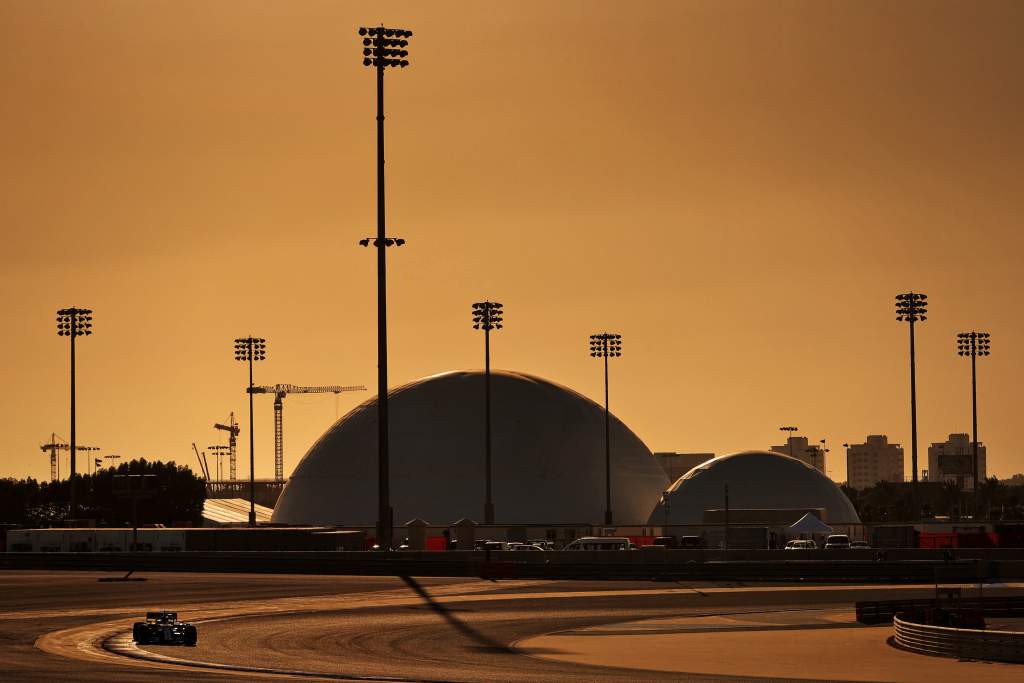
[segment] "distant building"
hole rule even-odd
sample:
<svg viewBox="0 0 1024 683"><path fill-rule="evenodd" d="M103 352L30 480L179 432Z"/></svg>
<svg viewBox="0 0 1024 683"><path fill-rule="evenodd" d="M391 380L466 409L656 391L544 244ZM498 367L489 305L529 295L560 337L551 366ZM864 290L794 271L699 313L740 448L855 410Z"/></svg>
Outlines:
<svg viewBox="0 0 1024 683"><path fill-rule="evenodd" d="M847 482L850 487L860 490L873 486L879 482L904 482L904 453L901 445L889 443L886 435L869 435L864 444L850 444L847 448Z"/></svg>
<svg viewBox="0 0 1024 683"><path fill-rule="evenodd" d="M973 448L968 434L950 434L948 441L941 443L933 443L928 450L928 480L934 482L955 481L961 490L974 490L973 471ZM978 475L981 480L986 479L986 447L979 441L978 448Z"/></svg>
<svg viewBox="0 0 1024 683"><path fill-rule="evenodd" d="M826 473L825 456L824 449L819 445L810 445L807 437L797 436L792 436L787 439L787 444L771 446L770 451L791 456L813 467L823 473Z"/></svg>
<svg viewBox="0 0 1024 683"><path fill-rule="evenodd" d="M657 452L653 454L669 479L669 483L674 483L677 479L685 474L691 469L715 457L713 453L689 453Z"/></svg>

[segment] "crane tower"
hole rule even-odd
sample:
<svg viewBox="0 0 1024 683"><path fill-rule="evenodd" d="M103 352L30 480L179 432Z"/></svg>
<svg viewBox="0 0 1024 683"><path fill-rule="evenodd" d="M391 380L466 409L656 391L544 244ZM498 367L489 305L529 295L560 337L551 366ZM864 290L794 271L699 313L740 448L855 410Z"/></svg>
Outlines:
<svg viewBox="0 0 1024 683"><path fill-rule="evenodd" d="M219 423L214 424L215 429L229 432L229 480L236 480L236 458L237 438L240 432L240 429L235 419L234 413L232 411L229 416L229 422L227 425Z"/></svg>
<svg viewBox="0 0 1024 683"><path fill-rule="evenodd" d="M50 458L50 474L52 483L59 480L59 451L69 451L71 446L55 433L51 433L51 438L50 442L40 446L40 450L44 452L49 452ZM97 451L101 448L90 446L76 446L76 451Z"/></svg>
<svg viewBox="0 0 1024 683"><path fill-rule="evenodd" d="M335 385L321 386L299 386L288 384L279 384L268 386L255 386L250 389L253 394L260 393L275 394L274 410L275 464L275 480L283 482L283 398L290 393L330 393L337 394L353 391L366 391L366 386L339 386Z"/></svg>
<svg viewBox="0 0 1024 683"><path fill-rule="evenodd" d="M49 452L50 460L50 470L51 482L57 481L59 476L58 467L58 451L65 450L69 450L70 446L54 433L51 433L51 441L40 446L40 450L44 452Z"/></svg>

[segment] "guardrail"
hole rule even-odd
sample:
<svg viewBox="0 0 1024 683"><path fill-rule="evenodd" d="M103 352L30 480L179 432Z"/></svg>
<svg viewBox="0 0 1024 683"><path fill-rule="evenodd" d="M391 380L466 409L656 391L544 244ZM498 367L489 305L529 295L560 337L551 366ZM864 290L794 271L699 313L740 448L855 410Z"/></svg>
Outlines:
<svg viewBox="0 0 1024 683"><path fill-rule="evenodd" d="M1024 596L1000 596L978 597L958 597L955 602L948 599L942 600L932 598L895 600L863 601L855 602L857 622L865 624L873 624L892 623L896 615L918 612L939 607L949 607L954 604L954 609L968 610L982 612L985 616L1011 618L1024 618Z"/></svg>
<svg viewBox="0 0 1024 683"><path fill-rule="evenodd" d="M921 624L910 621L904 614L893 619L896 645L904 649L924 654L962 659L972 659L1007 662L1024 663L1024 633L954 628Z"/></svg>
<svg viewBox="0 0 1024 683"><path fill-rule="evenodd" d="M594 554L568 552L495 552L490 554L474 551L389 553L329 551L186 551L161 553L26 553L0 553L0 569L54 569L109 571L172 571L436 576L477 576L496 579L632 580L694 581L705 580L824 582L886 582L931 583L939 566L946 580L971 582L1010 578L1024 578L1024 561L984 562L937 562L933 561L875 562L853 561L673 562L645 557L646 553L605 551Z"/></svg>

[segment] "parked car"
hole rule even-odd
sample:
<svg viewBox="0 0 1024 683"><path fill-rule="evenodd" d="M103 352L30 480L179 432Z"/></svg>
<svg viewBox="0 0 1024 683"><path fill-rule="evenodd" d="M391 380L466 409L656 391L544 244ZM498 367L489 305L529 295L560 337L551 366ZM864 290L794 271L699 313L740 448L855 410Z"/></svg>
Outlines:
<svg viewBox="0 0 1024 683"><path fill-rule="evenodd" d="M847 534L834 534L827 536L825 544L825 549L850 549L851 543Z"/></svg>
<svg viewBox="0 0 1024 683"><path fill-rule="evenodd" d="M652 546L657 547L673 549L679 547L676 537L672 536L658 536L652 540Z"/></svg>
<svg viewBox="0 0 1024 683"><path fill-rule="evenodd" d="M514 551L544 551L544 549L534 544L524 543L509 543L505 550Z"/></svg>
<svg viewBox="0 0 1024 683"><path fill-rule="evenodd" d="M870 544L865 541L853 541L850 545L850 549L871 549Z"/></svg>
<svg viewBox="0 0 1024 683"><path fill-rule="evenodd" d="M678 547L682 549L701 549L705 548L705 542L703 536L688 535L690 536L682 536L679 538Z"/></svg>
<svg viewBox="0 0 1024 683"><path fill-rule="evenodd" d="M485 550L493 550L491 551L506 550L507 548L507 544L503 542L499 541L488 540L483 542L480 547L480 549Z"/></svg>
<svg viewBox="0 0 1024 683"><path fill-rule="evenodd" d="M797 540L792 540L787 543L784 549L787 550L804 550L817 549L817 545L815 541L810 539L795 539Z"/></svg>
<svg viewBox="0 0 1024 683"><path fill-rule="evenodd" d="M565 546L564 550L576 551L577 550L627 550L635 548L628 538L624 537L582 537Z"/></svg>

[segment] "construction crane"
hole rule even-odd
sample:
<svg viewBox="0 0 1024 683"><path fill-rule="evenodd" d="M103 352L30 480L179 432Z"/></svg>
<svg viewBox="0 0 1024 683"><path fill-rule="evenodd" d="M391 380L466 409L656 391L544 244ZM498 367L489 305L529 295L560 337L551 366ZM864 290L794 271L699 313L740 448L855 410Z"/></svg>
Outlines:
<svg viewBox="0 0 1024 683"><path fill-rule="evenodd" d="M283 398L290 393L330 393L337 394L353 391L365 391L366 387L361 385L357 386L299 386L288 384L277 384L269 386L255 386L247 390L254 394L259 393L275 395L274 408L275 465L275 480L283 482Z"/></svg>
<svg viewBox="0 0 1024 683"><path fill-rule="evenodd" d="M55 433L51 433L51 441L40 446L41 452L49 452L50 457L51 481L56 482L59 478L59 462L58 451L69 451L71 446ZM76 446L76 452L81 451L97 451L101 448L90 446Z"/></svg>
<svg viewBox="0 0 1024 683"><path fill-rule="evenodd" d="M201 456L196 446L195 442L192 442L192 448L196 455L200 468L205 480L209 481L211 477L209 473L208 464L205 460L205 450Z"/></svg>
<svg viewBox="0 0 1024 683"><path fill-rule="evenodd" d="M59 477L58 456L58 451L65 450L69 450L70 446L54 433L51 433L51 442L40 446L40 450L44 452L49 452L50 458L51 482L57 482Z"/></svg>
<svg viewBox="0 0 1024 683"><path fill-rule="evenodd" d="M240 429L235 419L234 413L232 411L229 416L229 423L226 425L219 423L214 424L215 429L229 432L229 480L236 480L236 460L237 438L240 432Z"/></svg>

